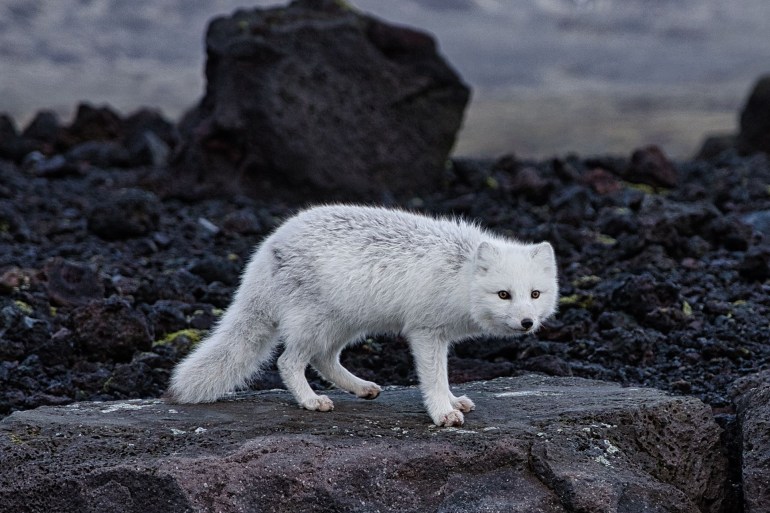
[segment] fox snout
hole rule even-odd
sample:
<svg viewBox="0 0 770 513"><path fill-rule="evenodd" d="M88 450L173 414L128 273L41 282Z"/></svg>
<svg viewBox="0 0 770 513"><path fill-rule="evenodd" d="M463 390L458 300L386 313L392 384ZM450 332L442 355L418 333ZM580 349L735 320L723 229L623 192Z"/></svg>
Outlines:
<svg viewBox="0 0 770 513"><path fill-rule="evenodd" d="M525 317L520 319L513 319L508 322L509 328L516 332L528 332L533 331L537 324L533 318L529 317Z"/></svg>

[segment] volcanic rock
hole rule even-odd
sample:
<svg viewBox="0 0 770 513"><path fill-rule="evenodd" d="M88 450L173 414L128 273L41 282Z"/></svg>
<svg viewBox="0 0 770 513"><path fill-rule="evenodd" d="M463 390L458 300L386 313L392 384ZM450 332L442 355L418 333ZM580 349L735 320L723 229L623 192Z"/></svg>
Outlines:
<svg viewBox="0 0 770 513"><path fill-rule="evenodd" d="M740 132L739 137L741 144L750 150L770 153L770 74L760 78L755 85L740 115Z"/></svg>
<svg viewBox="0 0 770 513"><path fill-rule="evenodd" d="M742 471L745 513L770 513L770 371L765 371L738 380L733 387L733 393L738 396L736 401L743 445Z"/></svg>
<svg viewBox="0 0 770 513"><path fill-rule="evenodd" d="M359 13L341 2L330 0L298 0L284 8L240 10L231 16L212 20L206 35L208 90L198 106L188 113L180 124L182 143L173 163L184 193L191 191L190 181L205 188L244 192L257 197L320 198L384 198L391 194L402 196L437 189L469 96L468 88L438 53L432 36L408 28L398 27Z"/></svg>
<svg viewBox="0 0 770 513"><path fill-rule="evenodd" d="M676 172L672 164L662 150L658 146L653 145L633 151L629 167L624 171L623 176L628 181L647 184L657 187L674 187L677 182Z"/></svg>
<svg viewBox="0 0 770 513"><path fill-rule="evenodd" d="M341 392L332 392L336 411L327 414L298 409L286 391L248 393L218 403L199 405L170 405L158 400L75 404L15 413L0 422L0 502L10 511L279 511L422 512L426 511L617 512L639 511L709 513L720 512L726 475L725 458L719 447L720 430L706 405L693 398L672 397L652 389L629 388L585 379L526 376L458 386L458 393L469 393L478 404L462 429L433 427L423 410L419 391L414 388L388 388L375 402L362 402Z"/></svg>
<svg viewBox="0 0 770 513"><path fill-rule="evenodd" d="M108 240L122 239L146 235L156 229L159 221L161 205L160 201L156 195L150 192L139 189L122 189L111 193L101 199L90 211L88 217L88 229L98 236Z"/></svg>
<svg viewBox="0 0 770 513"><path fill-rule="evenodd" d="M18 162L21 161L26 154L37 149L38 145L31 141L20 136L12 119L8 116L4 114L0 114L0 158L3 158Z"/></svg>
<svg viewBox="0 0 770 513"><path fill-rule="evenodd" d="M129 164L131 156L126 148L121 144L115 141L86 141L78 144L74 146L66 153L65 158L67 162L82 162L99 167L123 167Z"/></svg>
<svg viewBox="0 0 770 513"><path fill-rule="evenodd" d="M762 282L770 277L770 247L764 245L751 247L744 255L739 267L739 271L742 277L749 280L754 280Z"/></svg>
<svg viewBox="0 0 770 513"><path fill-rule="evenodd" d="M59 121L58 117L55 112L47 110L43 110L38 112L22 133L23 137L36 140L51 145L55 144L57 140L61 135L62 128Z"/></svg>
<svg viewBox="0 0 770 513"><path fill-rule="evenodd" d="M98 273L89 266L74 262L67 261L61 258L55 258L46 265L45 271L47 278L47 291L52 304L59 305L81 305L95 299L101 299L104 295L104 286Z"/></svg>
<svg viewBox="0 0 770 513"><path fill-rule="evenodd" d="M62 138L62 143L67 147L89 141L118 140L123 134L122 120L119 114L107 106L95 107L87 103L81 103L78 107L73 122L66 128Z"/></svg>
<svg viewBox="0 0 770 513"><path fill-rule="evenodd" d="M71 320L81 353L88 359L94 361L109 361L124 362L130 360L135 352L151 349L152 340L146 318L142 313L134 310L126 300L114 296L104 300L95 300L73 311Z"/></svg>
<svg viewBox="0 0 770 513"><path fill-rule="evenodd" d="M164 118L160 112L148 109L141 109L124 120L124 145L128 152L132 165L150 165L158 167L165 165L171 150L175 145L178 137L174 126Z"/></svg>

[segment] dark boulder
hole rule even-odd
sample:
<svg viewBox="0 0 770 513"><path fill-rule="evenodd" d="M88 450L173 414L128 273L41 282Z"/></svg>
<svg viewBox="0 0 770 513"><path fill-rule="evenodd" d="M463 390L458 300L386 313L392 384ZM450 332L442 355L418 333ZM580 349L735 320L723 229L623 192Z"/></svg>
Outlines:
<svg viewBox="0 0 770 513"><path fill-rule="evenodd" d="M178 137L174 126L162 116L160 112L149 109L141 109L124 119L124 136L123 143L129 154L131 164L136 166L145 165L150 165L158 167L165 165L171 150L175 146Z"/></svg>
<svg viewBox="0 0 770 513"><path fill-rule="evenodd" d="M160 217L161 203L157 196L150 192L138 189L121 189L105 196L90 210L88 217L88 229L103 239L112 240L143 236L157 229Z"/></svg>
<svg viewBox="0 0 770 513"><path fill-rule="evenodd" d="M679 293L679 287L672 282L659 280L649 273L638 275L631 275L619 286L612 292L612 302L618 308L632 315L638 320L646 325L666 332L683 322L685 317L682 311L682 299Z"/></svg>
<svg viewBox="0 0 770 513"><path fill-rule="evenodd" d="M433 37L416 30L394 26L362 14L334 0L299 0L283 8L240 10L231 16L215 19L208 28L206 74L208 82L205 97L180 123L181 145L173 160L180 194L194 190L241 191L259 197L307 198L381 198L389 193L402 196L440 187L447 157L454 142L470 90L439 55Z"/></svg>
<svg viewBox="0 0 770 513"><path fill-rule="evenodd" d="M150 165L157 166L164 166L171 149L177 142L176 128L156 110L142 108L124 119L108 106L97 107L84 103L79 105L74 119L68 126L60 127L54 114L46 111L41 111L24 131L22 140L36 149L44 150L45 155L55 150L62 153L57 156L70 165L83 163L98 167L121 167Z"/></svg>
<svg viewBox="0 0 770 513"><path fill-rule="evenodd" d="M126 148L121 144L115 141L98 141L93 141L83 142L74 146L66 153L65 158L66 162L71 163L84 163L98 167L122 167L127 166L130 162L131 156Z"/></svg>
<svg viewBox="0 0 770 513"><path fill-rule="evenodd" d="M742 277L751 281L758 281L763 282L770 277L770 248L766 244L761 246L753 246L745 252L739 266L739 272Z"/></svg>
<svg viewBox="0 0 770 513"><path fill-rule="evenodd" d="M716 159L725 152L734 149L737 144L737 137L733 134L717 134L709 136L705 139L695 157L695 159L704 160L709 160Z"/></svg>
<svg viewBox="0 0 770 513"><path fill-rule="evenodd" d="M740 115L740 142L748 151L762 151L770 154L770 74L760 78L755 85Z"/></svg>
<svg viewBox="0 0 770 513"><path fill-rule="evenodd" d="M652 145L634 151L631 157L630 163L623 173L623 178L631 182L647 184L656 187L664 187L668 188L676 186L677 180L677 176L675 168L663 151L658 146Z"/></svg>
<svg viewBox="0 0 770 513"><path fill-rule="evenodd" d="M22 136L28 139L33 139L37 141L51 145L55 144L57 140L61 135L62 128L60 124L59 119L55 112L46 110L42 110L36 114L32 120L23 131Z"/></svg>
<svg viewBox="0 0 770 513"><path fill-rule="evenodd" d="M153 343L146 318L141 312L134 310L126 300L114 296L105 300L93 301L84 306L78 308L72 313L71 318L72 327L77 339L77 346L83 355L91 361L107 361L128 362L136 351L148 351Z"/></svg>
<svg viewBox="0 0 770 513"><path fill-rule="evenodd" d="M38 149L39 145L34 142L20 136L12 119L8 116L4 114L0 114L0 158L7 159L18 162L20 162L28 153Z"/></svg>
<svg viewBox="0 0 770 513"><path fill-rule="evenodd" d="M87 265L68 261L61 258L55 258L46 265L45 271L47 278L47 290L51 303L62 306L81 305L95 299L101 299L104 295L104 286L98 272Z"/></svg>
<svg viewBox="0 0 770 513"><path fill-rule="evenodd" d="M86 103L78 105L74 120L63 132L60 143L67 148L83 142L98 140L102 141L119 139L123 134L123 124L120 115L108 106L96 107Z"/></svg>

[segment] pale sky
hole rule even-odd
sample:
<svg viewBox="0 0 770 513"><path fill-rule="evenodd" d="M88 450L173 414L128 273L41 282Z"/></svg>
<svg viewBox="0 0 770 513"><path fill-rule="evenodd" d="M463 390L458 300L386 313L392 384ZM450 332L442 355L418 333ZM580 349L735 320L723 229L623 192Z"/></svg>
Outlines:
<svg viewBox="0 0 770 513"><path fill-rule="evenodd" d="M433 33L443 54L474 91L455 154L493 156L505 153L543 157L574 151L582 153L627 153L640 144L657 143L673 156L686 157L693 153L708 132L735 130L737 113L757 76L770 72L770 45L765 43L770 32L770 2L760 0L460 0L351 0L352 5L383 18ZM277 4L269 1L211 0L0 0L0 112L12 114L20 128L40 109L53 109L67 122L79 101L110 105L125 114L144 106L159 108L174 121L203 95L204 35L208 20L243 7Z"/></svg>

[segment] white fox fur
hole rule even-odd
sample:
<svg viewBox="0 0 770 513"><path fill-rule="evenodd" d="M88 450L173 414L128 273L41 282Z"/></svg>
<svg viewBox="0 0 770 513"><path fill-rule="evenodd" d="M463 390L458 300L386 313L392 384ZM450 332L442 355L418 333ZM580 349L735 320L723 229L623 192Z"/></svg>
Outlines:
<svg viewBox="0 0 770 513"><path fill-rule="evenodd" d="M174 371L169 391L170 399L183 403L211 402L247 383L270 357L275 346L282 342L285 348L277 363L285 385L304 409L324 411L334 409L330 398L314 393L304 375L309 363L329 382L362 398L373 399L382 391L377 384L355 377L338 362L343 348L368 334L401 333L409 340L427 410L436 426L463 425L463 412L474 410L474 403L465 396L457 397L450 392L447 374L447 352L453 342L483 335L512 336L535 331L556 309L558 295L556 259L550 243L526 244L496 236L462 220L437 219L391 209L337 205L310 208L291 218L261 243L251 258L234 299L213 331Z"/></svg>

